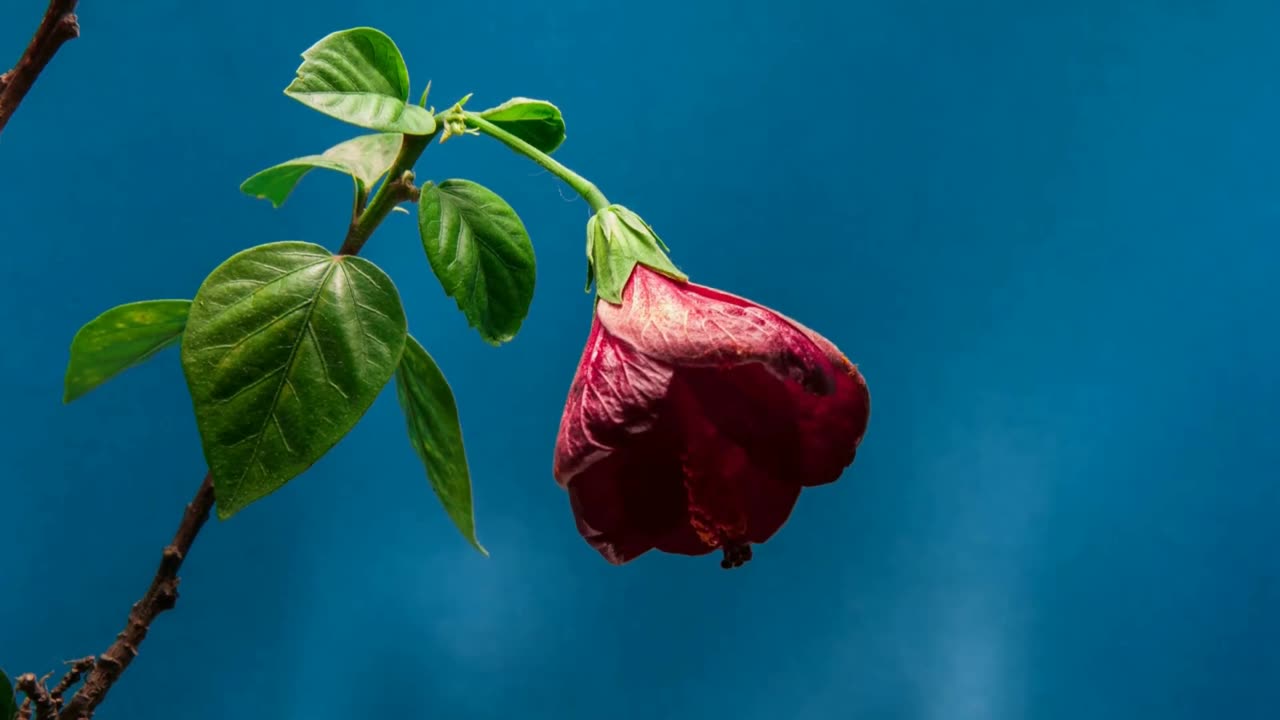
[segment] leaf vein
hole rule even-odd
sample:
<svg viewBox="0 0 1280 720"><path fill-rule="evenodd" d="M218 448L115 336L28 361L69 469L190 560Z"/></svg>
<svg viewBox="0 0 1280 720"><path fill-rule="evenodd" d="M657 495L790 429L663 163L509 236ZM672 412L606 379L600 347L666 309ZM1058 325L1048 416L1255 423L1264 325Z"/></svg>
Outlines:
<svg viewBox="0 0 1280 720"><path fill-rule="evenodd" d="M252 465L257 464L261 469L261 462L258 455L261 450L267 424L273 416L285 383L280 381L276 387L268 407L268 413L258 431L255 443L250 455L250 461L236 480L230 504L236 506L245 488L244 479ZM330 268L315 286L312 296L312 301L307 308L307 315L297 336L284 365L285 370L282 376L286 378L298 356L303 339L302 334L308 332L317 303L314 302L323 290L337 265L332 263ZM329 260L329 258L319 259L316 264Z"/></svg>

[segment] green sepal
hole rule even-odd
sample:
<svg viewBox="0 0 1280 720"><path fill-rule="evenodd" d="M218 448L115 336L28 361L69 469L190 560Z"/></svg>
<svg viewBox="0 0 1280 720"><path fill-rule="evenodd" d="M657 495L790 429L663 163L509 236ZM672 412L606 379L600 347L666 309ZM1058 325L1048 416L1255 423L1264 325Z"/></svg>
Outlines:
<svg viewBox="0 0 1280 720"><path fill-rule="evenodd" d="M679 281L686 281L688 277L671 262L666 253L669 249L652 228L639 216L621 205L613 204L597 212L587 224L588 290L594 278L597 296L613 304L621 304L623 290L636 264L641 264Z"/></svg>

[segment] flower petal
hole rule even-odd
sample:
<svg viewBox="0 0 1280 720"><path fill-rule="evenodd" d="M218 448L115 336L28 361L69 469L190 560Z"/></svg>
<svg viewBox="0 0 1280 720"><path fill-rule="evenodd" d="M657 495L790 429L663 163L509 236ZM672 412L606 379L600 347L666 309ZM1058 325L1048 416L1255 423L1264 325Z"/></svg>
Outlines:
<svg viewBox="0 0 1280 720"><path fill-rule="evenodd" d="M801 486L786 454L795 450L794 421L784 407L769 407L756 401L724 403L730 393L742 398L741 388L726 376L734 373L748 380L753 375L763 376L764 385L780 389L785 383L773 377L757 363L727 370L685 369L678 371L662 417L669 418L682 446L680 450L690 524L706 544L712 547L745 542L764 543L786 522L798 498ZM751 412L726 422L733 409Z"/></svg>
<svg viewBox="0 0 1280 720"><path fill-rule="evenodd" d="M761 464L759 449L748 450L736 443L733 436L715 423L719 415L708 416L706 402L715 398L693 387L708 370L679 372L666 397L657 405L661 417L643 432L624 436L620 445L587 465L566 484L578 530L587 542L612 564L623 564L655 547L665 552L689 555L705 555L720 547L767 541L788 519L802 486L780 461ZM782 383L755 364L751 368L775 387Z"/></svg>
<svg viewBox="0 0 1280 720"><path fill-rule="evenodd" d="M835 369L823 349L814 343L808 334L786 318L768 309L740 298L692 283L675 281L638 264L625 289L622 305L598 302L597 319L609 333L646 355L668 365L684 367L717 367L759 361L778 376L796 381L810 393L825 395L834 391Z"/></svg>
<svg viewBox="0 0 1280 720"><path fill-rule="evenodd" d="M621 305L598 301L591 331L570 391L557 439L554 475L568 492L579 533L612 564L623 564L651 549L700 556L720 547L725 551L724 567L733 567L750 558L750 543L765 542L787 521L802 487L833 482L853 460L867 427L871 400L862 374L825 338L779 313L728 293L672 279L638 265L625 288Z"/></svg>
<svg viewBox="0 0 1280 720"><path fill-rule="evenodd" d="M625 442L627 435L643 432L651 427L656 417L657 403L665 396L672 373L671 369L611 337L595 319L567 399L559 430L553 472L561 487L566 487L571 479L585 468L606 457Z"/></svg>
<svg viewBox="0 0 1280 720"><path fill-rule="evenodd" d="M610 455L591 465L574 477L567 487L578 530L585 540L612 564L623 564L651 549L683 528L688 528L685 506L685 493L682 485L677 453L659 446L661 435L656 432L632 438L627 448ZM707 553L712 549L698 545L694 554Z"/></svg>
<svg viewBox="0 0 1280 720"><path fill-rule="evenodd" d="M816 396L806 392L797 385L776 377L760 364L752 363L724 369L687 368L677 371L680 379L696 396L702 411L724 436L747 452L753 466L764 470L769 477L790 486L811 486L833 482L852 462L868 423L869 401L865 383L855 369L836 377L836 392L826 396Z"/></svg>

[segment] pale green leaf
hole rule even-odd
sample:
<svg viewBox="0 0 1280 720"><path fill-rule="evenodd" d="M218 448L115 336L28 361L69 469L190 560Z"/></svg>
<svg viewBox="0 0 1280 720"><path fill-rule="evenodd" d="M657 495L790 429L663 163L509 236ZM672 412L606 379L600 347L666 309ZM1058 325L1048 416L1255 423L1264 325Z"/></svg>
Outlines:
<svg viewBox="0 0 1280 720"><path fill-rule="evenodd" d="M559 108L546 101L517 97L509 100L496 107L480 112L480 116L545 153L551 153L561 145L565 138L565 124Z"/></svg>
<svg viewBox="0 0 1280 720"><path fill-rule="evenodd" d="M64 383L63 403L70 403L127 369L143 362L179 340L184 330L191 300L151 300L125 304L109 309L82 327L73 338Z"/></svg>
<svg viewBox="0 0 1280 720"><path fill-rule="evenodd" d="M385 34L373 28L360 27L330 34L302 53L304 61L296 72L297 76L285 90L287 95L320 112L348 123L375 130L427 136L436 130L434 116L424 108L409 103L409 75L404 61L394 42Z"/></svg>
<svg viewBox="0 0 1280 720"><path fill-rule="evenodd" d="M299 157L260 171L243 182L240 188L244 193L270 201L274 207L280 207L304 175L316 168L328 169L348 175L353 178L357 192L367 192L388 170L398 153L403 135L399 133L380 133L360 136L331 147L322 154Z"/></svg>

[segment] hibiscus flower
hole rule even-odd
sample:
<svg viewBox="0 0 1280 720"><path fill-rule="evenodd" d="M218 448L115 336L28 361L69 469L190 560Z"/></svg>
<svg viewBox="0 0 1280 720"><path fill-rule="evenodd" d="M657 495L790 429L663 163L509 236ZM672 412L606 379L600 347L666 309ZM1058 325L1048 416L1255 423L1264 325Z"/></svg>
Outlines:
<svg viewBox="0 0 1280 720"><path fill-rule="evenodd" d="M591 330L565 405L555 451L554 476L568 494L580 535L609 562L621 565L652 549L688 556L723 551L722 568L736 567L752 557L751 545L766 542L788 519L802 488L834 482L853 461L868 425L870 400L865 378L830 341L791 319L743 298L689 282L662 253L665 247L643 219L617 204L596 214L588 226L588 253L598 295Z"/></svg>

